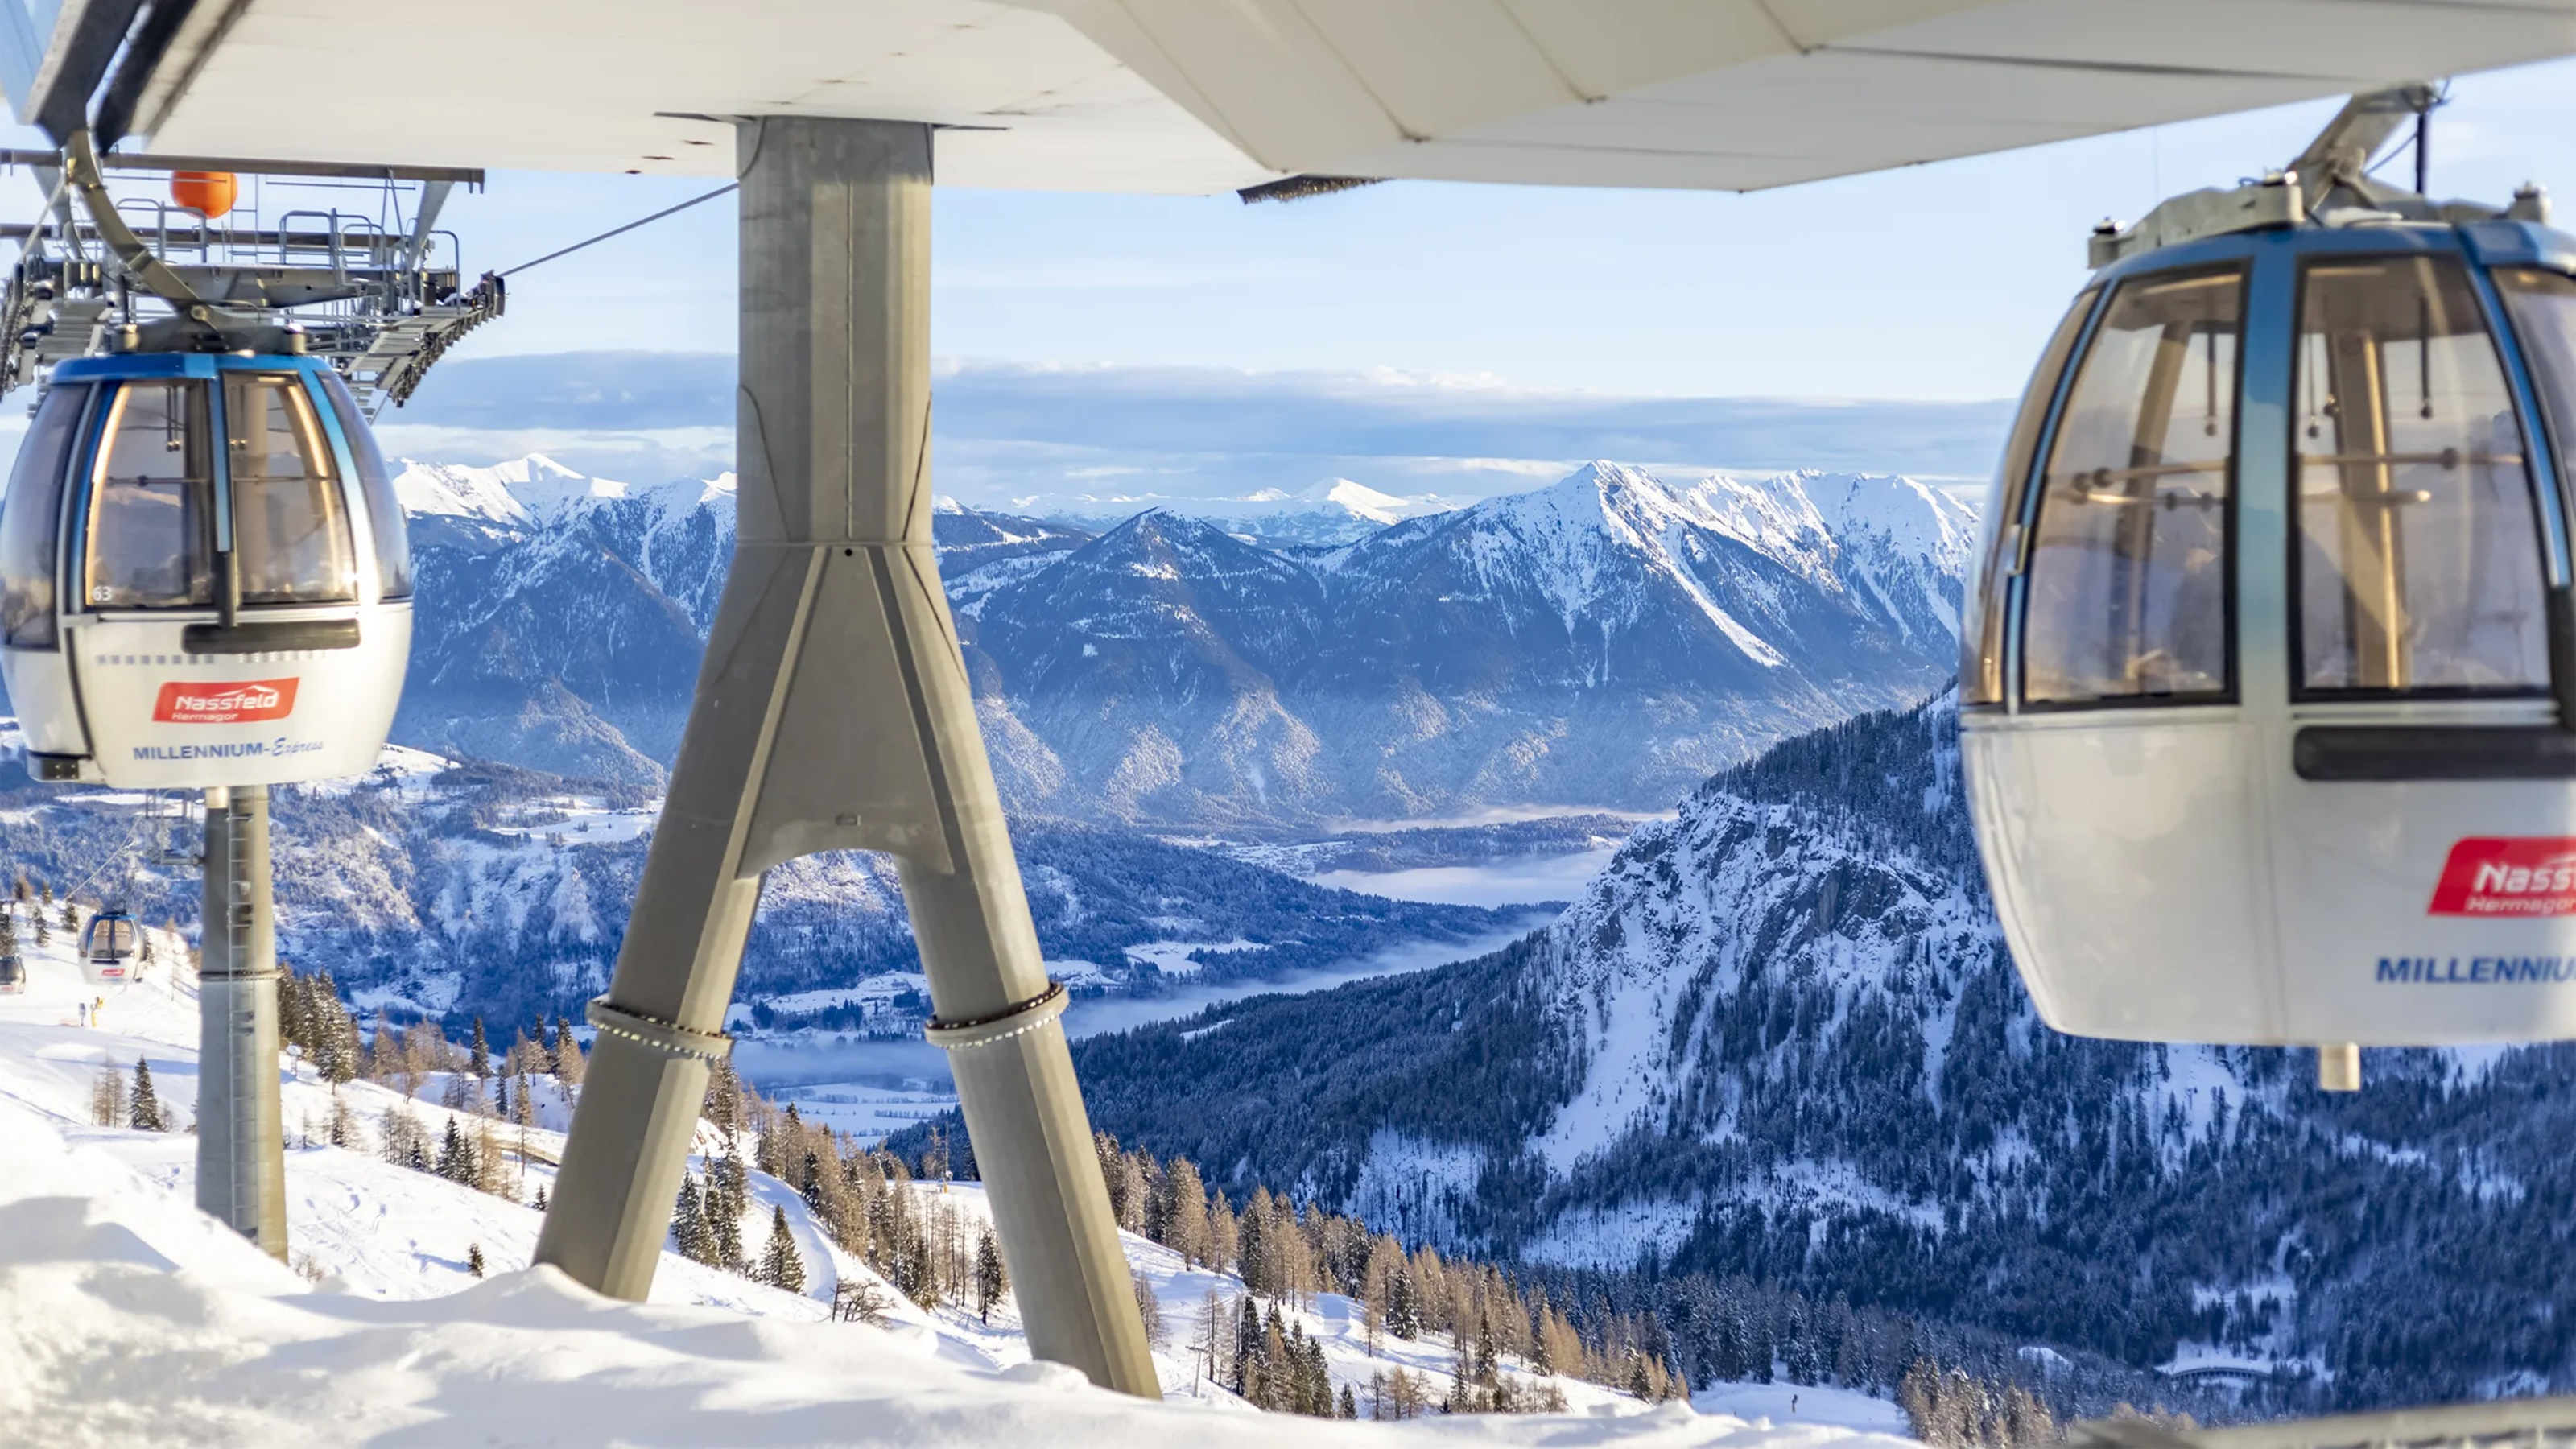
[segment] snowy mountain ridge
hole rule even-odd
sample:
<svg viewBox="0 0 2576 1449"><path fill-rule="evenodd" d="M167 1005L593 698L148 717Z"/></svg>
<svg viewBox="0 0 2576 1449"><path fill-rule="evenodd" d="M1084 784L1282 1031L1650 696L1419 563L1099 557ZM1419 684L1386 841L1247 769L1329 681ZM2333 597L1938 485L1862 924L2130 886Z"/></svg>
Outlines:
<svg viewBox="0 0 2576 1449"><path fill-rule="evenodd" d="M1933 688L1950 671L1968 512L1945 494L1904 479L1709 479L1682 490L1633 467L1593 463L1548 488L1403 521L1320 556L1262 550L1207 521L1161 510L1140 515L1046 566L1024 562L990 589L957 579L976 598L966 643L986 692L1018 728L995 744L1007 783L1038 808L1141 822L1412 816L1502 803L1653 809L1773 738ZM1855 529L1850 547L1830 530L1816 494Z"/></svg>
<svg viewBox="0 0 2576 1449"><path fill-rule="evenodd" d="M1601 461L1545 489L1434 511L1336 479L1309 491L1308 504L1365 524L1365 536L1329 550L1264 547L1224 521L1149 509L1102 532L943 504L931 521L999 776L1015 808L1131 824L1270 829L1348 818L1397 819L1511 804L1658 810L1710 773L1781 736L1931 688L1949 672L1968 513L1946 494L1904 478L1801 474L1670 483L1642 470ZM580 475L539 455L483 469L411 464L400 482L415 511L423 605L398 739L427 749L651 786L674 751L732 543L731 477L642 488Z"/></svg>

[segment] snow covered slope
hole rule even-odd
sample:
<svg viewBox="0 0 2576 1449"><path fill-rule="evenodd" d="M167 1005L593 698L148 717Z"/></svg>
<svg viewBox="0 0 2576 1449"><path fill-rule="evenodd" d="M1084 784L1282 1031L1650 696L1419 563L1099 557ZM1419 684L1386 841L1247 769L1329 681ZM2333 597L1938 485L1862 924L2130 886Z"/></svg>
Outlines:
<svg viewBox="0 0 2576 1449"><path fill-rule="evenodd" d="M313 1123L330 1115L331 1091L298 1065L285 1071L292 1268L269 1259L191 1206L195 1010L178 941L162 939L157 968L109 996L98 1025L81 1025L81 1004L97 995L62 949L27 944L30 990L0 999L0 1364L0 1417L10 1439L66 1446L153 1444L336 1446L358 1442L532 1445L1045 1445L1116 1446L1422 1441L1568 1445L1726 1446L1730 1449L1894 1449L1901 1441L1825 1427L1778 1430L1669 1405L1657 1410L1569 1380L1575 1416L1360 1426L1255 1412L1194 1378L1186 1348L1157 1354L1169 1402L1154 1405L1096 1390L1064 1366L1030 1362L1004 1308L988 1326L953 1308L929 1312L897 1301L885 1326L827 1321L833 1284L868 1268L837 1252L784 1183L756 1176L753 1213L784 1209L809 1269L808 1292L792 1295L665 1254L648 1306L601 1300L550 1270L524 1270L540 1216L514 1199L543 1186L560 1139L539 1129L515 1192L500 1197L313 1139ZM127 1068L144 1058L177 1131L91 1125L90 1092L105 1065ZM1326 1294L1300 1316L1339 1381L1361 1383L1400 1360L1367 1355L1346 1302ZM1130 1263L1180 1322L1221 1282L1131 1238ZM409 1111L439 1132L447 1113L359 1082L338 1088L364 1124ZM1437 1374L1446 1354L1401 1343L1415 1370ZM984 1215L979 1193L960 1187L953 1198L971 1220ZM478 1283L467 1265L478 1249L494 1275Z"/></svg>

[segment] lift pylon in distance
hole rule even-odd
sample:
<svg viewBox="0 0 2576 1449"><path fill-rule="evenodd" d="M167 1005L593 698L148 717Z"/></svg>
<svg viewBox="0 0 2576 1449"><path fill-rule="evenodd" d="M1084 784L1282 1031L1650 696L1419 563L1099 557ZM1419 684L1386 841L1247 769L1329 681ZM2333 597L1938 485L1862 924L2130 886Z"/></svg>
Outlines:
<svg viewBox="0 0 2576 1449"><path fill-rule="evenodd" d="M738 541L687 726L610 988L588 1013L599 1034L536 1255L603 1292L640 1300L649 1291L712 1066L730 1047L721 1030L766 869L802 854L852 848L893 852L938 1016L929 1035L947 1050L1034 1356L1070 1363L1102 1385L1153 1398L1160 1393L1059 1018L1066 998L1046 977L933 554L929 465L929 255L931 128L911 123L778 118L741 123L741 376Z"/></svg>
<svg viewBox="0 0 2576 1449"><path fill-rule="evenodd" d="M2049 1024L2077 1034L2148 1040L2316 1045L2328 1088L2358 1085L2357 1045L2431 1045L2576 1037L2576 608L2571 608L2569 449L2576 446L2576 239L2548 228L2545 198L2529 188L2505 205L2433 201L2368 177L2369 155L2434 101L2427 87L2358 97L2294 165L2248 185L2168 200L2135 227L2094 237L2095 275L2057 330L2014 428L1969 592L1961 711L1967 785L1983 857L2016 962Z"/></svg>

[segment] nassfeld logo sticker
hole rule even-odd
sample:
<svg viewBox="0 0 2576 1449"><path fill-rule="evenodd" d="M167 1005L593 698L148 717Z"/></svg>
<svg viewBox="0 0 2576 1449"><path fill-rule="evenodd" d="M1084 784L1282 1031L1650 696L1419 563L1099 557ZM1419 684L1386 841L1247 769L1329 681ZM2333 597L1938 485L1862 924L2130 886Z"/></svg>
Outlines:
<svg viewBox="0 0 2576 1449"><path fill-rule="evenodd" d="M2536 917L2576 915L2576 837L2464 838L2453 846L2428 908L2428 915Z"/></svg>
<svg viewBox="0 0 2576 1449"><path fill-rule="evenodd" d="M167 682L160 689L153 718L156 722L190 724L222 724L279 719L292 714L299 682L298 678L225 683L217 682Z"/></svg>

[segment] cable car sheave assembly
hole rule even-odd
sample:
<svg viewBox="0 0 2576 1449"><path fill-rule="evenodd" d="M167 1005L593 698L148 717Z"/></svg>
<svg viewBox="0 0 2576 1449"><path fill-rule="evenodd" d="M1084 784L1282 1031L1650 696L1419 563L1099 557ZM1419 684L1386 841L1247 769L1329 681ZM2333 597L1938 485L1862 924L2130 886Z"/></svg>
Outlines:
<svg viewBox="0 0 2576 1449"><path fill-rule="evenodd" d="M2414 87L2355 98L2294 166L2237 188L2171 199L2134 227L2096 232L2092 278L2051 339L2013 428L1971 580L1961 683L1963 755L1980 848L2013 955L2045 1020L2065 1032L2127 1039L2318 1045L2321 1085L2358 1086L2358 1046L2530 1041L2576 1037L2576 609L2571 609L2569 448L2576 445L2576 238L2548 229L2546 199L2528 187L2504 207L2433 201L2370 178L2367 158L2412 118L2420 157L2431 92Z"/></svg>
<svg viewBox="0 0 2576 1449"><path fill-rule="evenodd" d="M505 281L490 272L465 285L455 236L436 225L455 186L481 186L479 169L93 154L87 132L75 132L60 153L0 150L0 164L29 166L47 195L44 220L0 227L23 250L0 303L0 390L36 382L53 363L108 351L233 350L306 354L330 359L370 416L408 399L430 366L466 333L503 314ZM107 173L169 173L172 200L109 195ZM275 178L285 203L264 221L256 204L237 211L242 175ZM327 191L328 205L292 204L316 186Z"/></svg>
<svg viewBox="0 0 2576 1449"><path fill-rule="evenodd" d="M290 213L275 230L213 231L206 215L137 232L106 188L86 135L74 134L49 172L46 221L19 234L23 250L7 291L0 384L42 387L0 509L0 672L22 720L30 772L40 779L205 795L197 1201L279 1257L286 1255L276 980L267 832L268 787L363 774L382 752L405 676L411 632L412 584L403 513L361 401L400 400L449 340L500 310L497 281L460 295L453 274L425 267L438 203L458 176L425 178L406 234L364 235L332 213ZM79 953L92 982L123 981L139 938L131 915L111 908L90 920ZM187 173L179 193L201 207L231 204L229 167L119 157L122 162Z"/></svg>

